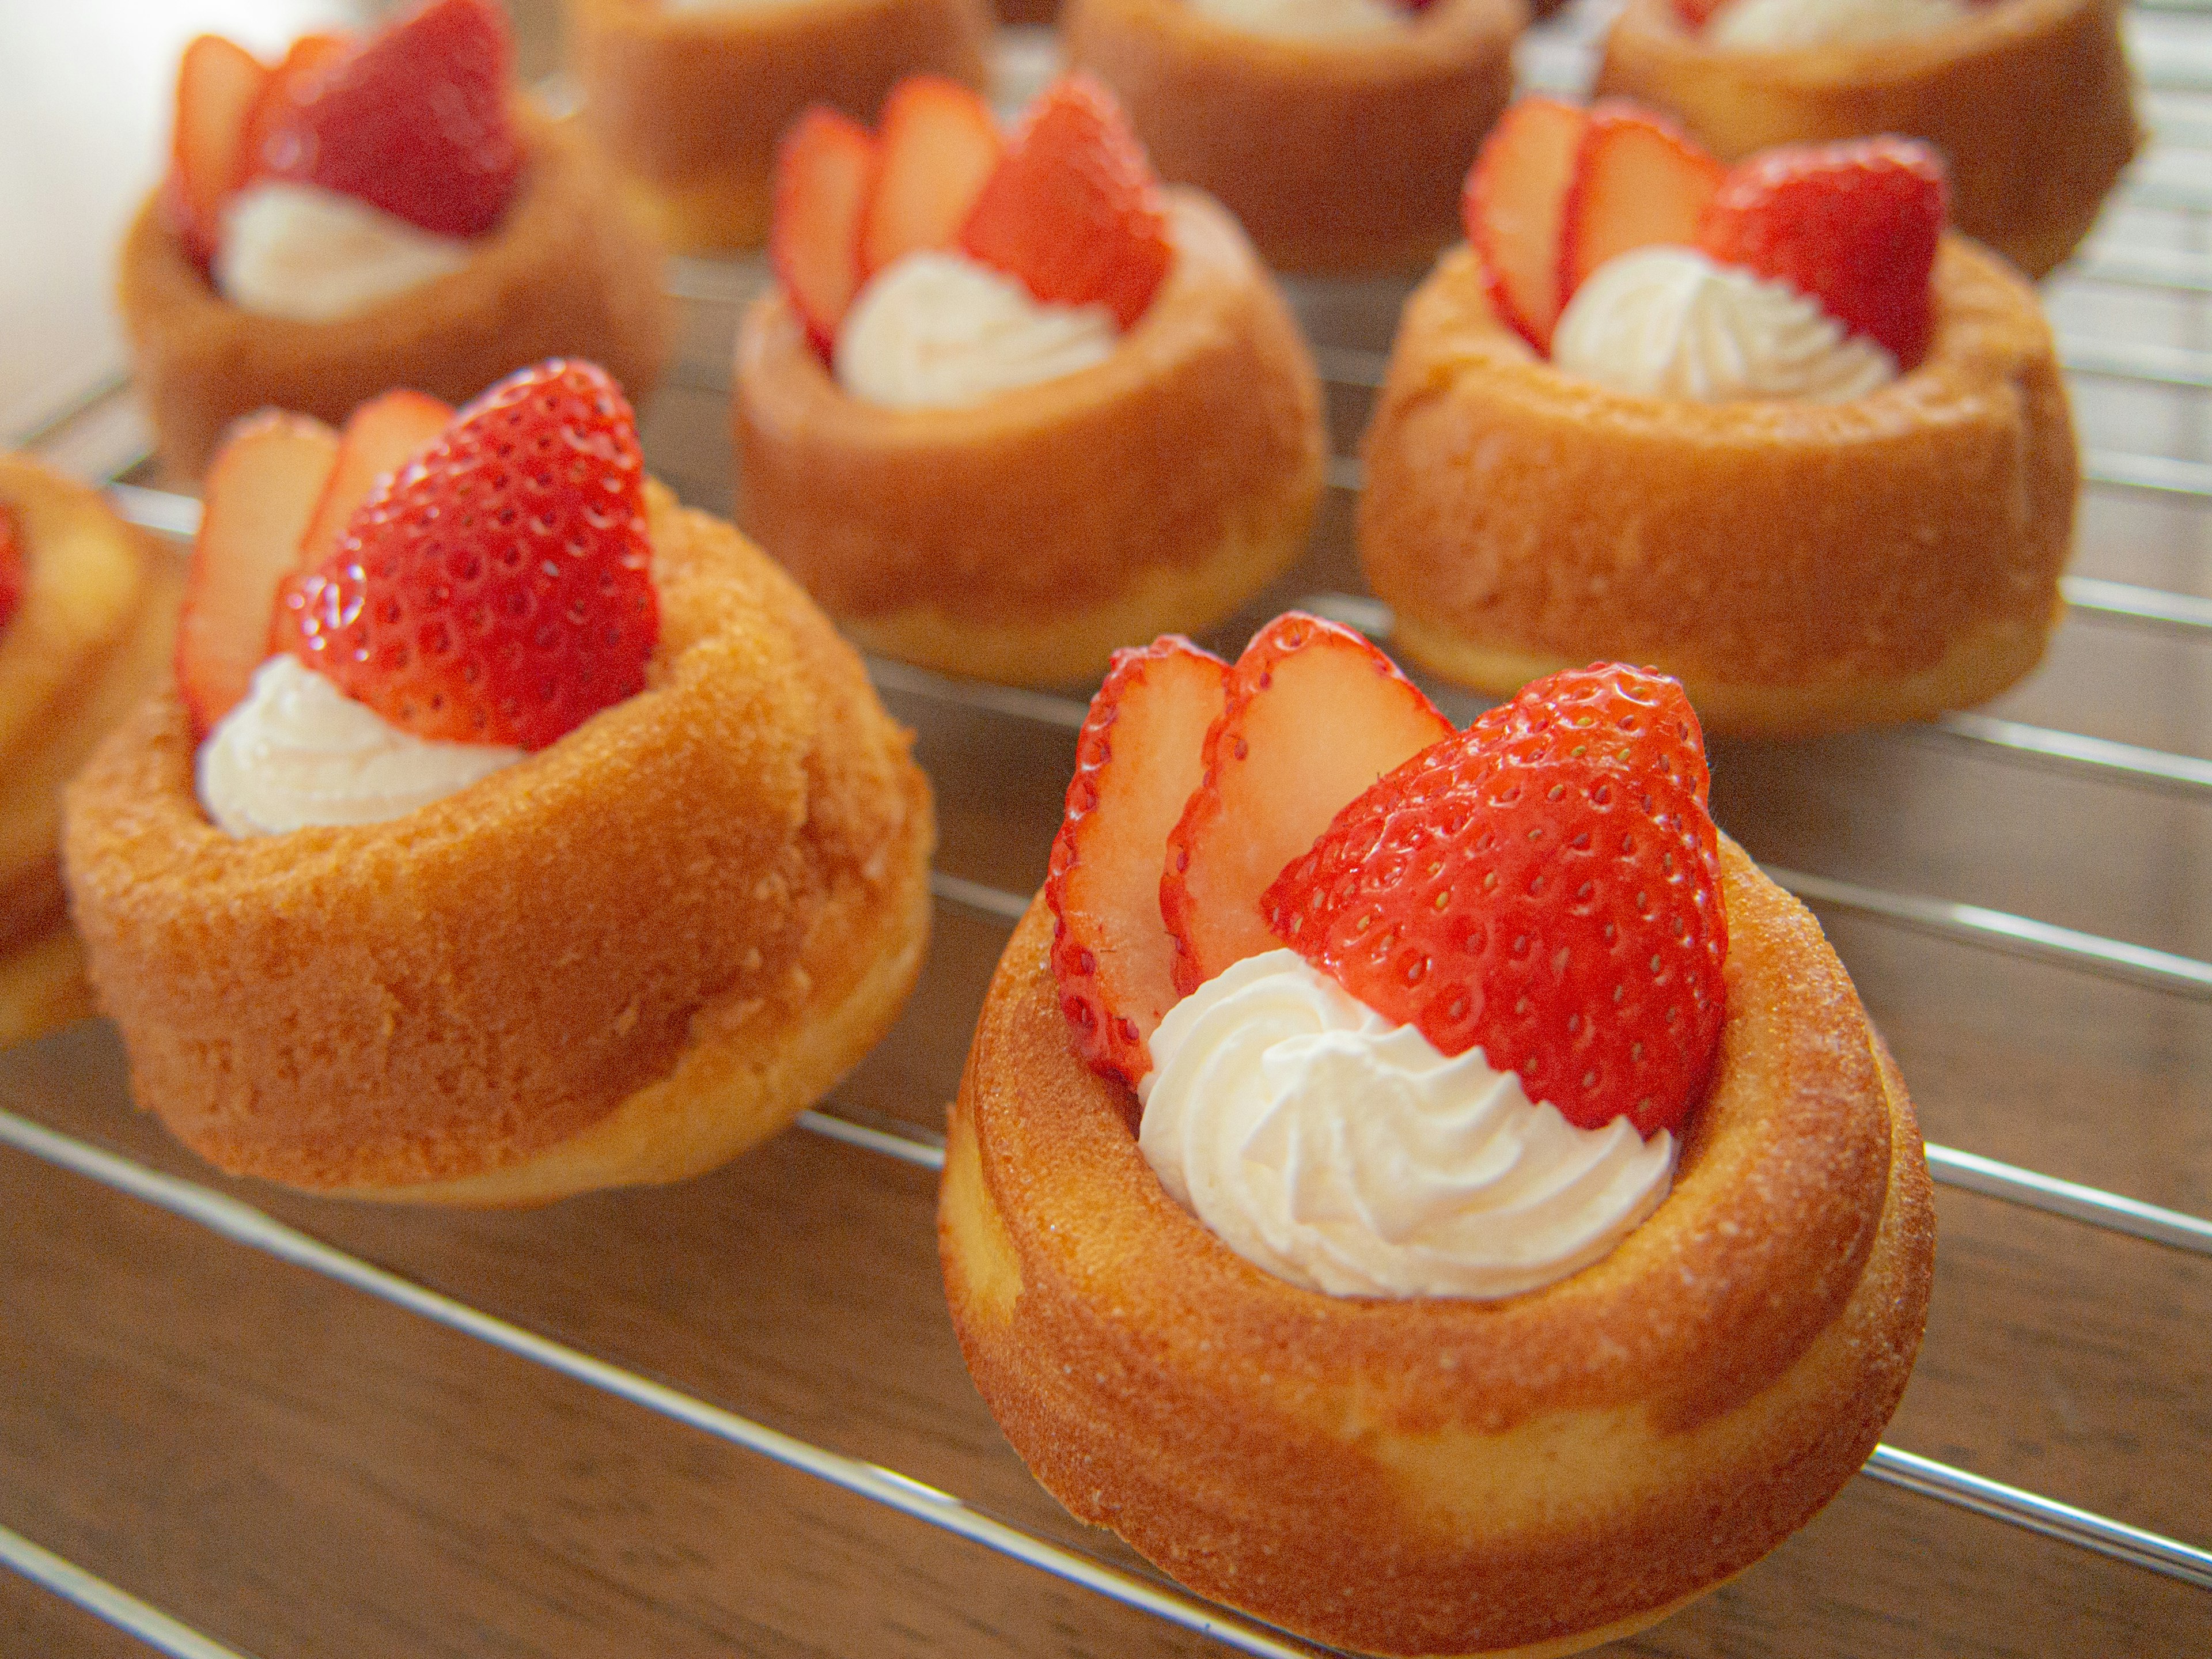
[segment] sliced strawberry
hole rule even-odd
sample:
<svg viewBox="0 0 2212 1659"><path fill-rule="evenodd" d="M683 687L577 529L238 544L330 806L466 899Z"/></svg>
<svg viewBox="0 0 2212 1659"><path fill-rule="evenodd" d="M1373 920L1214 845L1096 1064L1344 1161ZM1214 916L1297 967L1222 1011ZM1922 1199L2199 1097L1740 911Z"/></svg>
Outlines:
<svg viewBox="0 0 2212 1659"><path fill-rule="evenodd" d="M17 611L27 580L14 512L4 503L0 503L0 634L3 634Z"/></svg>
<svg viewBox="0 0 2212 1659"><path fill-rule="evenodd" d="M1103 305L1126 331L1143 315L1172 263L1172 250L1155 174L1121 106L1101 83L1079 72L1055 82L1030 106L960 230L959 246L973 258L1019 279L1039 301L1072 306Z"/></svg>
<svg viewBox="0 0 2212 1659"><path fill-rule="evenodd" d="M805 111L781 140L776 160L769 256L771 267L805 326L810 340L826 361L833 353L836 330L860 286L859 250L861 222L878 167L878 149L875 139L858 122L818 105Z"/></svg>
<svg viewBox="0 0 2212 1659"><path fill-rule="evenodd" d="M1340 807L1404 760L1453 733L1451 725L1379 650L1351 629L1294 611L1277 619L1255 636L1230 673L1223 710L1205 735L1202 777L1167 839L1167 864L1159 883L1159 908L1176 944L1175 988L1186 995L1240 959L1277 946L1258 904L1261 896L1289 860L1307 850Z"/></svg>
<svg viewBox="0 0 2212 1659"><path fill-rule="evenodd" d="M1697 244L1713 258L1794 285L1852 330L1881 343L1908 370L1921 361L1932 328L1932 271L1947 210L1948 188L1942 159L1931 147L1917 140L1878 137L1821 147L1790 147L1762 152L1735 167L1703 216Z"/></svg>
<svg viewBox="0 0 2212 1659"><path fill-rule="evenodd" d="M594 365L556 360L509 377L471 403L416 461L374 488L325 561L286 580L278 594L280 638L295 655L395 726L426 738L541 748L641 688L659 627L643 508L643 472L631 408L610 378Z"/></svg>
<svg viewBox="0 0 2212 1659"><path fill-rule="evenodd" d="M504 12L495 0L427 0L289 91L270 115L256 160L261 171L271 177L313 185L348 195L434 233L462 238L482 235L501 222L520 177L524 159L507 102L514 50Z"/></svg>
<svg viewBox="0 0 2212 1659"><path fill-rule="evenodd" d="M240 145L239 184L245 184L265 172L263 157L271 134L291 118L295 106L307 96L323 71L347 58L354 51L353 39L343 33L319 33L298 36L270 74L249 116Z"/></svg>
<svg viewBox="0 0 2212 1659"><path fill-rule="evenodd" d="M317 566L336 549L341 535L378 482L428 448L453 420L454 410L439 399L409 389L389 392L358 407L341 431L337 459L301 543L296 568Z"/></svg>
<svg viewBox="0 0 2212 1659"><path fill-rule="evenodd" d="M221 36L205 33L189 42L180 60L170 171L161 197L164 219L190 258L204 270L210 266L218 243L222 205L241 180L247 160L245 142L249 118L270 82L271 71L245 49Z"/></svg>
<svg viewBox="0 0 2212 1659"><path fill-rule="evenodd" d="M915 76L902 82L887 98L879 125L880 164L860 229L860 264L862 281L908 252L952 246L975 200L1004 152L1005 143L987 103L967 86L935 76Z"/></svg>
<svg viewBox="0 0 2212 1659"><path fill-rule="evenodd" d="M1711 18L1729 0L1673 0L1673 8L1680 21L1692 32L1701 29Z"/></svg>
<svg viewBox="0 0 2212 1659"><path fill-rule="evenodd" d="M1662 676L1616 665L1554 675L1525 688L1501 719L1487 718L1389 774L1337 816L1310 852L1289 863L1262 898L1272 933L1386 1018L1414 1025L1447 1056L1480 1046L1491 1066L1517 1073L1527 1093L1589 1129L1626 1115L1642 1134L1679 1127L1705 1087L1722 1024L1727 931L1720 896L1717 833L1702 799L1702 734L1678 684Z"/></svg>
<svg viewBox="0 0 2212 1659"><path fill-rule="evenodd" d="M1529 96L1515 102L1492 131L1468 175L1462 198L1462 216L1471 245L1481 261L1489 296L1495 312L1540 352L1548 354L1553 331L1565 301L1559 291L1559 250L1566 196L1588 118L1583 109L1548 97Z"/></svg>
<svg viewBox="0 0 2212 1659"><path fill-rule="evenodd" d="M1201 776L1205 734L1223 709L1228 665L1179 636L1164 636L1148 648L1121 650L1092 703L1078 742L1076 769L1067 791L1064 822L1054 842L1045 892L1057 921L1050 959L1077 1048L1095 1069L1133 1085L1152 1068L1147 1040L1177 998L1173 972L1176 948L1160 915L1160 883L1167 839Z"/></svg>
<svg viewBox="0 0 2212 1659"><path fill-rule="evenodd" d="M298 568L301 541L338 457L339 436L319 421L271 411L249 419L234 428L212 462L205 480L202 520L189 565L175 649L175 677L198 736L202 738L247 693L252 674L267 656L271 605L282 580Z"/></svg>
<svg viewBox="0 0 2212 1659"><path fill-rule="evenodd" d="M1728 174L1724 167L1673 127L1632 105L1612 100L1592 107L1579 148L1562 218L1559 278L1563 305L1594 271L1620 254L1653 245L1695 246L1701 216Z"/></svg>

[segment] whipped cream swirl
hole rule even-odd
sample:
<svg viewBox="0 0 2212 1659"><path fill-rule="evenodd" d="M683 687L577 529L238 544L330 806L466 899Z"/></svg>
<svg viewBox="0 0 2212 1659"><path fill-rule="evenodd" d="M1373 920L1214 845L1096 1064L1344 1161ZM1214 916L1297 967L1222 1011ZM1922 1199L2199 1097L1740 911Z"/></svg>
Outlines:
<svg viewBox="0 0 2212 1659"><path fill-rule="evenodd" d="M1415 16L1411 10L1382 0L1187 0L1193 10L1224 26L1247 33L1285 38L1316 40L1377 33L1410 26Z"/></svg>
<svg viewBox="0 0 2212 1659"><path fill-rule="evenodd" d="M1000 392L1063 377L1110 356L1120 337L1113 317L1103 307L1042 304L1017 280L951 252L925 251L907 254L878 272L862 289L839 330L834 360L835 378L848 392L863 401L899 409L951 408L979 404Z"/></svg>
<svg viewBox="0 0 2212 1659"><path fill-rule="evenodd" d="M1493 1071L1479 1048L1448 1060L1414 1027L1391 1024L1290 950L1274 950L1238 963L1172 1008L1150 1042L1156 1069L1143 1080L1140 1149L1169 1193L1246 1260L1292 1283L1339 1296L1501 1297L1542 1286L1600 1259L1657 1206L1670 1188L1676 1144L1666 1131L1645 1141L1624 1117L1595 1132L1572 1126L1552 1105L1530 1103L1515 1073Z"/></svg>
<svg viewBox="0 0 2212 1659"><path fill-rule="evenodd" d="M516 748L424 740L391 726L370 708L345 696L331 681L286 654L265 661L255 672L249 695L219 721L197 756L197 789L202 805L216 825L234 837L283 833L313 825L353 825L388 821L452 794L522 757Z"/></svg>
<svg viewBox="0 0 2212 1659"><path fill-rule="evenodd" d="M1962 0L1731 0L1705 26L1703 37L1712 46L1746 51L1775 51L1872 43L1943 29L1970 17L1972 9Z"/></svg>
<svg viewBox="0 0 2212 1659"><path fill-rule="evenodd" d="M463 267L472 255L470 241L433 234L355 198L311 185L265 181L241 191L226 209L212 274L218 293L237 307L255 314L310 322L330 322L357 315L391 297Z"/></svg>
<svg viewBox="0 0 2212 1659"><path fill-rule="evenodd" d="M1715 262L1695 250L1672 246L1640 248L1607 261L1576 290L1554 332L1552 362L1561 371L1626 392L1712 402L1767 398L1839 403L1867 394L1897 378L1896 360L1879 344L1850 332L1816 301L1788 284Z"/></svg>

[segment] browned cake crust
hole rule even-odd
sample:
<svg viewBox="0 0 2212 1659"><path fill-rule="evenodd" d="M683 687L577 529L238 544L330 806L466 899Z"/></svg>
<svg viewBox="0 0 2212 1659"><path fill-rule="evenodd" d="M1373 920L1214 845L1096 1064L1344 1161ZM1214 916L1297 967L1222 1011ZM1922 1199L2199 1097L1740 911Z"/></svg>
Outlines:
<svg viewBox="0 0 2212 1659"><path fill-rule="evenodd" d="M1680 678L1710 728L1784 735L1921 717L1987 699L2035 665L2058 609L2057 580L2070 548L2079 464L2051 334L2030 289L2002 262L1958 238L1945 239L1935 271L1936 331L1923 364L1887 387L1843 404L1778 401L1711 404L1621 394L1553 370L1492 315L1475 258L1464 248L1449 254L1407 304L1370 434L1358 537L1369 583L1399 611L1398 647L1435 671L1501 696L1550 669L1609 658L1656 665Z"/></svg>
<svg viewBox="0 0 2212 1659"><path fill-rule="evenodd" d="M68 928L58 854L63 787L107 731L118 723L167 671L182 579L180 562L118 519L94 491L16 456L0 454L0 500L15 517L27 576L25 597L0 640L0 1047L30 1037L93 1011L76 941Z"/></svg>
<svg viewBox="0 0 2212 1659"><path fill-rule="evenodd" d="M137 1100L222 1169L313 1188L478 1204L537 1201L596 1186L678 1178L711 1166L780 1127L826 1089L889 1027L918 971L927 925L933 817L927 784L852 653L796 586L725 524L686 510L656 484L648 501L662 634L643 691L503 772L392 823L234 840L209 824L194 798L191 731L174 693L156 695L105 745L69 793L65 856L70 894L103 1007L122 1027Z"/></svg>
<svg viewBox="0 0 2212 1659"><path fill-rule="evenodd" d="M1149 309L1102 364L957 410L896 410L848 397L816 356L781 293L763 296L745 315L738 338L735 412L742 525L864 644L950 672L1030 684L1069 683L1102 672L1113 648L1169 630L1196 630L1229 614L1303 551L1322 478L1325 443L1316 374L1293 319L1240 231L1218 205L1188 190L1167 192L1176 260Z"/></svg>
<svg viewBox="0 0 2212 1659"><path fill-rule="evenodd" d="M581 134L518 108L530 163L505 221L481 243L467 265L339 321L308 322L252 315L223 301L162 226L155 197L140 210L123 248L118 298L133 352L138 391L150 410L164 465L179 477L198 477L228 423L263 407L281 407L340 423L357 404L395 386L412 387L459 404L513 370L552 356L576 356L601 363L641 408L657 380L669 347L669 314L660 281L661 252L626 205L605 163Z"/></svg>
<svg viewBox="0 0 2212 1659"><path fill-rule="evenodd" d="M671 10L653 0L567 0L568 62L584 88L585 118L628 178L665 243L680 252L758 246L767 236L773 156L779 136L809 104L827 104L872 124L886 93L906 75L934 71L983 89L991 15L988 0L797 0L766 8Z"/></svg>
<svg viewBox="0 0 2212 1659"><path fill-rule="evenodd" d="M1054 921L1040 897L1015 933L994 978L952 1116L939 1231L951 1313L976 1386L1030 1470L1079 1516L1111 1528L1190 1588L1308 1636L1377 1654L1566 1653L1639 1627L1755 1561L1824 1505L1868 1455L1902 1393L1923 1328L1934 1250L1932 1196L1911 1106L1845 975L1810 916L1723 840L1728 1010L1714 1085L1688 1124L1673 1191L1653 1216L1602 1261L1539 1291L1500 1301L1334 1298L1276 1279L1235 1255L1165 1194L1135 1145L1129 1091L1092 1073L1073 1054L1046 956Z"/></svg>
<svg viewBox="0 0 2212 1659"><path fill-rule="evenodd" d="M1511 44L1528 21L1523 0L1438 0L1402 30L1338 40L1279 40L1232 28L1176 0L1069 0L1063 20L1071 61L1099 75L1121 98L1162 176L1209 191L1240 220L1265 258L1279 270L1332 272L1416 271L1461 234L1459 205L1462 183L1481 143L1511 95Z"/></svg>
<svg viewBox="0 0 2212 1659"><path fill-rule="evenodd" d="M1953 221L1964 234L1994 248L2033 277L2063 261L2085 235L2108 191L2142 141L2119 27L2120 0L1996 0L1944 30L1865 45L1771 52L1718 51L1681 21L1670 0L1629 0L1607 38L1597 92L1629 96L1672 112L1715 154L1729 161L1769 146L1890 133L1927 138L1947 155L1953 189Z"/></svg>

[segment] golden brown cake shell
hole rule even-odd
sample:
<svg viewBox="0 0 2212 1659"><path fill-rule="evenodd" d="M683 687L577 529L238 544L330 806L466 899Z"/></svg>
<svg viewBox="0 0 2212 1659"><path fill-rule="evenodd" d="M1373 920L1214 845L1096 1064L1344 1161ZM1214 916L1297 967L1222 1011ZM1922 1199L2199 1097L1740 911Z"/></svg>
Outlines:
<svg viewBox="0 0 2212 1659"><path fill-rule="evenodd" d="M773 5L673 10L650 0L567 0L568 62L583 86L585 119L621 168L663 241L679 252L754 246L766 240L774 152L781 132L811 104L825 104L872 124L887 92L907 75L933 71L984 89L990 13L986 0L792 0Z"/></svg>
<svg viewBox="0 0 2212 1659"><path fill-rule="evenodd" d="M1884 389L1840 404L1781 401L1710 404L1614 392L1540 361L1491 311L1477 259L1464 247L1449 254L1407 304L1370 434L1358 538L1369 583L1399 613L1401 648L1425 666L1501 696L1552 667L1608 658L1655 665L1680 677L1710 727L1740 733L1787 735L1925 716L1985 699L2034 666L2058 610L2057 579L2070 549L2079 464L2051 334L2031 290L2005 264L1960 239L1946 237L1936 262L1935 335L1923 363Z"/></svg>
<svg viewBox="0 0 2212 1659"><path fill-rule="evenodd" d="M1080 1517L1112 1528L1190 1588L1310 1637L1380 1654L1563 1653L1630 1632L1755 1561L1828 1501L1869 1453L1905 1387L1923 1326L1933 1262L1933 1201L1911 1106L1844 973L1810 916L1724 841L1728 1009L1712 1088L1688 1124L1673 1190L1655 1214L1602 1261L1539 1291L1499 1301L1334 1298L1279 1280L1235 1255L1166 1195L1135 1146L1128 1091L1091 1073L1073 1054L1047 957L1053 919L1040 897L1016 932L994 978L953 1114L939 1226L949 1299L970 1372L1007 1436L1041 1481Z"/></svg>
<svg viewBox="0 0 2212 1659"><path fill-rule="evenodd" d="M1209 191L1240 220L1265 258L1279 270L1336 273L1417 271L1459 234L1462 183L1481 143L1512 94L1511 46L1528 20L1522 0L1438 0L1401 28L1349 38L1308 40L1263 36L1209 18L1180 0L1070 0L1062 20L1071 62L1097 75L1118 93L1161 175Z"/></svg>
<svg viewBox="0 0 2212 1659"><path fill-rule="evenodd" d="M168 551L121 521L91 488L59 477L25 458L0 453L0 500L15 520L27 579L23 600L0 639L0 1047L92 1012L76 942L68 929L58 848L64 786L98 744L167 672L182 580L181 564Z"/></svg>
<svg viewBox="0 0 2212 1659"><path fill-rule="evenodd" d="M811 349L780 292L757 301L739 329L735 410L742 526L850 629L877 646L946 672L1031 684L1069 683L1103 671L1112 648L1168 630L1196 630L1222 617L1294 562L1305 544L1325 464L1318 381L1297 325L1239 229L1218 205L1188 190L1167 191L1175 262L1150 307L1105 362L1058 380L1006 392L965 409L899 410L847 396Z"/></svg>
<svg viewBox="0 0 2212 1659"><path fill-rule="evenodd" d="M118 299L133 354L137 389L150 410L164 466L175 476L197 478L230 422L264 407L280 407L338 423L360 403L392 387L410 387L459 404L512 371L553 356L581 356L605 366L640 408L652 392L669 349L670 313L661 283L662 253L629 206L596 148L580 131L517 107L529 162L506 220L478 243L467 265L337 321L312 322L254 315L226 302L162 226L156 192L135 219L123 249Z"/></svg>
<svg viewBox="0 0 2212 1659"><path fill-rule="evenodd" d="M64 853L72 902L104 1008L122 1028L137 1099L218 1167L313 1188L468 1203L535 1202L600 1185L675 1179L709 1166L787 1122L888 1029L920 968L933 830L927 786L849 649L794 585L725 524L685 510L656 484L647 496L662 630L645 691L463 792L386 823L235 840L209 824L194 795L190 723L173 691L154 696L106 744L70 793Z"/></svg>
<svg viewBox="0 0 2212 1659"><path fill-rule="evenodd" d="M1729 161L1770 146L1889 133L1926 138L1944 152L1950 167L1953 223L2036 277L2062 262L2087 232L2106 193L2142 141L2120 29L2120 0L2002 0L1975 7L1965 21L1937 31L1856 46L1761 52L1717 50L1681 21L1670 0L1629 0L1606 39L1597 92L1627 96L1671 112L1715 154Z"/></svg>

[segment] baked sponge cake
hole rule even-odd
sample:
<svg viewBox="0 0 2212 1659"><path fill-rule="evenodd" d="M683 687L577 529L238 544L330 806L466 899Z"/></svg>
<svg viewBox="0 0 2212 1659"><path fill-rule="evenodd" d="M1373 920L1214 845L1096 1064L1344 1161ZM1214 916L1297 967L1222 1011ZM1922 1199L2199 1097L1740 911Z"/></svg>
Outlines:
<svg viewBox="0 0 2212 1659"><path fill-rule="evenodd" d="M64 787L100 741L167 673L183 576L181 563L114 515L94 491L21 456L0 453L0 1047L27 1039L94 1012L80 946L68 923L58 850Z"/></svg>
<svg viewBox="0 0 2212 1659"><path fill-rule="evenodd" d="M1822 1507L1861 1466L1902 1394L1921 1336L1933 1266L1933 1200L1910 1099L1844 972L1809 915L1686 809L1704 776L1680 739L1688 705L1620 667L1564 676L1384 773L1271 883L1208 836L1205 797L1269 855L1331 809L1277 793L1285 777L1330 768L1322 744L1360 746L1379 765L1413 739L1410 699L1308 617L1274 623L1211 690L1219 711L1199 769L1150 746L1188 733L1174 707L1207 677L1176 641L1131 653L1100 694L1118 704L1109 746L1095 704L1049 880L1000 958L951 1115L938 1226L948 1297L969 1371L1007 1437L1048 1491L1194 1589L1315 1641L1382 1655L1564 1655L1630 1635L1747 1568ZM1199 781L1164 847L1167 949L1144 941L1122 854L1153 842L1154 807L1194 773ZM1255 926L1265 950L1163 1000L1141 958L1183 963ZM1673 1036L1694 1030L1706 1065L1673 1130L1631 1121L1670 1112ZM1260 918L1178 912L1168 890L1179 876L1204 908L1239 897ZM1328 728L1261 712L1276 696L1344 714ZM1518 976L1522 930L1563 975ZM1608 967L1599 920L1639 936ZM1517 860L1580 876L1539 892ZM1484 1039L1455 1054L1445 1029L1473 1018ZM1586 1204L1610 1218L1594 1231L1554 1224ZM1622 1006L1645 1052L1612 1051ZM1626 865L1648 872L1619 896L1606 890Z"/></svg>
<svg viewBox="0 0 2212 1659"><path fill-rule="evenodd" d="M771 1133L828 1089L890 1025L916 976L926 939L933 818L927 787L850 651L795 586L726 524L689 510L632 471L647 562L590 581L644 576L658 631L629 691L613 646L589 670L616 695L558 736L525 725L475 777L380 820L276 827L287 797L219 788L218 773L275 769L312 741L291 714L316 696L362 719L356 695L379 697L388 726L475 716L398 672L381 645L336 686L312 660L313 624L276 607L280 646L203 746L194 728L223 647L188 629L177 684L144 703L71 787L65 858L101 1006L122 1030L137 1101L219 1168L317 1190L410 1201L522 1205L605 1185L672 1181L711 1167ZM467 471L469 410L446 441L359 509L406 519ZM319 771L292 792L311 800L393 786L389 770L362 782ZM317 567L336 581L349 557L375 573L398 553L362 552L358 536ZM552 652L574 662L605 625L602 613ZM496 724L501 657L450 681L490 684ZM325 593L311 568L287 577L286 597ZM396 587L368 593L366 612L415 604ZM412 707L385 698L361 673L401 685ZM498 388L485 402L501 422L518 401ZM519 590L511 586L471 590L489 608ZM261 736L226 736L252 710ZM421 745L441 753L483 746L442 739ZM295 673L281 695L262 683Z"/></svg>

